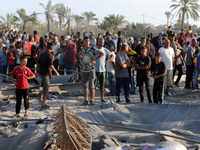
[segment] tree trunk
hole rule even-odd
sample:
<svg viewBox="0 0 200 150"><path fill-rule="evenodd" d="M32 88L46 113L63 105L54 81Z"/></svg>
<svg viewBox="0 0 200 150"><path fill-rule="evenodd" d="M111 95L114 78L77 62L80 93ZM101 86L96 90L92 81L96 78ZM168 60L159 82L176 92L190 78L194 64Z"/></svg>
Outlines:
<svg viewBox="0 0 200 150"><path fill-rule="evenodd" d="M25 24L23 24L23 28L22 29L24 33L25 30Z"/></svg>
<svg viewBox="0 0 200 150"><path fill-rule="evenodd" d="M49 34L50 30L50 21L48 17L47 22L47 31Z"/></svg>
<svg viewBox="0 0 200 150"><path fill-rule="evenodd" d="M181 23L181 29L185 28L184 27L184 23L185 15L185 9L183 9L183 11Z"/></svg>
<svg viewBox="0 0 200 150"><path fill-rule="evenodd" d="M68 21L68 34L67 32L68 36L70 32L70 18Z"/></svg>
<svg viewBox="0 0 200 150"><path fill-rule="evenodd" d="M167 18L167 28L169 25L169 18Z"/></svg>

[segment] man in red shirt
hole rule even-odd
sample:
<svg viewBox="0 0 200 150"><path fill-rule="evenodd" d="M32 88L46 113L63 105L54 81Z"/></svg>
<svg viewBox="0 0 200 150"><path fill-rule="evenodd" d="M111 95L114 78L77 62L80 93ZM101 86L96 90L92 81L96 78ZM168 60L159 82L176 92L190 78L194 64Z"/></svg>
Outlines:
<svg viewBox="0 0 200 150"><path fill-rule="evenodd" d="M180 37L178 38L178 42L181 46L183 49L183 42L185 42L185 40L183 34L184 33L180 33Z"/></svg>
<svg viewBox="0 0 200 150"><path fill-rule="evenodd" d="M20 65L14 68L11 74L11 79L13 84L16 85L16 114L12 118L19 117L21 116L19 115L21 106L22 97L23 95L24 101L25 113L24 117L26 118L28 117L29 101L29 96L28 87L29 89L28 79L32 79L36 77L35 76L33 72L28 68L26 67L27 61L28 60L25 55L22 55L20 58ZM13 76L17 77L16 78L16 81L14 81Z"/></svg>
<svg viewBox="0 0 200 150"><path fill-rule="evenodd" d="M70 36L66 36L66 37L65 39L67 44L64 49L65 53L65 63L66 73L68 74L72 74L73 69L74 65L75 61L76 63L76 58L77 48L76 44L71 41L71 37Z"/></svg>
<svg viewBox="0 0 200 150"><path fill-rule="evenodd" d="M39 42L39 38L38 34L36 30L34 30L34 41L37 45Z"/></svg>

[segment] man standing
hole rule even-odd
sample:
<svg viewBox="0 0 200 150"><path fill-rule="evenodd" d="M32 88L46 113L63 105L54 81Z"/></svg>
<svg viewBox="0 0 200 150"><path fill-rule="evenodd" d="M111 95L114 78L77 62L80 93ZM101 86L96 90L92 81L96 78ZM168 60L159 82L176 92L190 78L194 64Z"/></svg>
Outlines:
<svg viewBox="0 0 200 150"><path fill-rule="evenodd" d="M160 48L158 52L159 52L163 55L162 56L161 62L162 60L165 64L167 72L166 77L166 82L167 86L166 93L167 96L171 96L170 91L169 93L169 89L172 85L173 75L173 69L175 68L175 64L174 57L175 57L174 53L174 49L170 47L170 41L167 39L165 39L164 43L164 47Z"/></svg>
<svg viewBox="0 0 200 150"><path fill-rule="evenodd" d="M169 38L172 33L171 26L169 26L167 32L166 33Z"/></svg>
<svg viewBox="0 0 200 150"><path fill-rule="evenodd" d="M122 32L120 31L118 31L118 35L117 46L117 53L121 51L122 45L124 42L125 44L125 41L123 37L122 36Z"/></svg>
<svg viewBox="0 0 200 150"><path fill-rule="evenodd" d="M88 87L89 85L90 95L90 103L94 105L95 103L95 88L94 84L95 74L95 68L94 64L95 64L97 59L101 58L104 54L104 53L93 47L91 47L89 46L90 42L90 40L86 35L84 38L83 44L84 42L84 47L79 50L78 54L77 54L80 60L81 64L81 75L82 81L84 85L84 89L85 101L81 104L83 105L87 105L89 104L88 95ZM95 56L100 55L97 57Z"/></svg>
<svg viewBox="0 0 200 150"><path fill-rule="evenodd" d="M163 31L160 31L158 35L158 36L152 38L150 42L152 43L155 48L155 52L158 52L159 48L163 47L162 46L162 39Z"/></svg>
<svg viewBox="0 0 200 150"><path fill-rule="evenodd" d="M95 81L95 85L97 85L97 81L99 80L100 88L101 98L101 102L107 102L104 99L104 91L105 79L106 71L105 64L113 58L114 56L109 50L103 47L104 43L104 39L102 38L101 38L97 41L99 41L98 43L99 47L98 45L97 49L104 53L104 56L100 58L97 61L96 59L95 67L96 77Z"/></svg>
<svg viewBox="0 0 200 150"><path fill-rule="evenodd" d="M109 48L108 47L110 44L113 48L113 52L117 51L116 50L115 45L115 43L112 39L112 33L109 31L107 31L106 34L106 38L104 46L105 48Z"/></svg>
<svg viewBox="0 0 200 150"><path fill-rule="evenodd" d="M73 43L70 36L66 36L66 37L65 39L67 44L64 49L65 53L65 63L66 73L68 74L72 74L73 69L74 65L74 64L76 61L76 59L77 47L75 43Z"/></svg>
<svg viewBox="0 0 200 150"><path fill-rule="evenodd" d="M30 34L29 38L29 42L25 44L24 43L23 49L24 55L28 58L27 67L31 69L32 72L34 72L35 68L34 66L35 64L36 47L37 46L33 45L34 41L34 39Z"/></svg>
<svg viewBox="0 0 200 150"><path fill-rule="evenodd" d="M183 49L183 44L185 41L184 36L183 38L183 33L180 33L180 37L178 38L178 42Z"/></svg>
<svg viewBox="0 0 200 150"><path fill-rule="evenodd" d="M122 43L121 49L117 54L116 58L115 59L116 64L115 67L116 86L116 102L119 103L120 101L120 93L122 85L123 85L125 93L125 95L126 103L130 103L130 95L129 76L128 69L131 65L131 64L126 53L128 50L128 44L124 43L123 45Z"/></svg>
<svg viewBox="0 0 200 150"><path fill-rule="evenodd" d="M56 70L58 69L58 63L59 55L60 43L58 41L58 37L56 36L55 35L53 39L54 43L53 45L54 45L53 51L55 56L55 60L54 60L53 64ZM57 55L56 56L56 54L57 54Z"/></svg>
<svg viewBox="0 0 200 150"><path fill-rule="evenodd" d="M170 38L170 48L171 46L174 50L175 60L175 68L173 72L173 78L174 78L176 70L178 70L178 76L175 82L175 84L178 88L180 86L178 85L180 80L183 73L182 67L183 63L183 59L182 56L183 50L181 46L176 42L175 41L175 35L173 34L171 34L169 40Z"/></svg>
<svg viewBox="0 0 200 150"><path fill-rule="evenodd" d="M89 32L90 43L90 47L91 46L95 47L96 45L96 39L94 37L94 32Z"/></svg>
<svg viewBox="0 0 200 150"><path fill-rule="evenodd" d="M190 47L188 48L186 62L186 78L185 87L186 89L190 89L191 88L191 84L193 77L194 66L193 65L193 60L195 56L195 52L196 48L195 50L196 42L197 42L196 39L192 39L192 42Z"/></svg>
<svg viewBox="0 0 200 150"><path fill-rule="evenodd" d="M36 46L39 42L39 37L37 31L35 29L34 34L34 41L36 44Z"/></svg>

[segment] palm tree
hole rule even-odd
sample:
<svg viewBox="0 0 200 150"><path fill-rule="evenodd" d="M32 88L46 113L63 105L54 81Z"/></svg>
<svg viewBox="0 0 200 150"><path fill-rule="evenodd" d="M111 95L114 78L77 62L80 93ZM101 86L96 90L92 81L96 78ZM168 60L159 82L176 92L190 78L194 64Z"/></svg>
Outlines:
<svg viewBox="0 0 200 150"><path fill-rule="evenodd" d="M87 12L87 11L83 13L82 14L82 15L85 19L88 25L90 25L90 22L96 20L94 21L98 21L98 19L94 17L97 15L92 12L93 11Z"/></svg>
<svg viewBox="0 0 200 150"><path fill-rule="evenodd" d="M165 12L164 14L166 15L167 21L167 28L169 24L169 20L171 16L171 12Z"/></svg>
<svg viewBox="0 0 200 150"><path fill-rule="evenodd" d="M123 25L123 24L127 22L128 21L124 20L126 18L122 15L116 14L118 15L113 14L112 15L108 15L108 17L104 17L105 20L109 23L111 27L115 29L115 31L117 31L119 27Z"/></svg>
<svg viewBox="0 0 200 150"><path fill-rule="evenodd" d="M9 14L10 13L7 13L5 18L2 16L0 16L0 18L4 23L6 27L6 28L10 29L11 25L15 23L18 19L13 13Z"/></svg>
<svg viewBox="0 0 200 150"><path fill-rule="evenodd" d="M172 8L172 11L176 10L176 13L175 11L174 16L178 16L181 21L181 28L183 28L185 18L189 19L190 16L194 21L197 21L199 17L199 14L198 14L200 7L199 3L198 5L199 0L173 0L171 1L175 3L176 4L171 5L170 8Z"/></svg>
<svg viewBox="0 0 200 150"><path fill-rule="evenodd" d="M65 8L64 4L58 4L55 10L55 13L58 15L60 30L63 22L64 22L65 18L66 17L64 17L67 12L66 8Z"/></svg>
<svg viewBox="0 0 200 150"><path fill-rule="evenodd" d="M82 23L84 19L83 17L78 15L74 15L74 17L73 17L76 24L77 28L79 28L81 22Z"/></svg>
<svg viewBox="0 0 200 150"><path fill-rule="evenodd" d="M71 8L66 7L66 13L64 14L64 18L67 20L65 24L66 25L68 26L67 32L68 30L67 34L69 35L70 31L70 27L72 18L74 17L72 13L71 12Z"/></svg>
<svg viewBox="0 0 200 150"><path fill-rule="evenodd" d="M54 19L53 13L55 13L56 8L59 4L54 5L50 4L53 2L50 0L49 0L47 5L46 6L45 8L44 4L40 3L38 4L43 7L45 11L45 14L47 22L47 32L51 31L50 30L50 22L53 22L53 17Z"/></svg>
<svg viewBox="0 0 200 150"><path fill-rule="evenodd" d="M22 29L24 33L26 25L28 22L36 23L37 21L36 13L35 12L29 16L27 15L26 14L26 10L22 8L21 9L17 9L17 11L16 11L19 16L18 20L22 22Z"/></svg>

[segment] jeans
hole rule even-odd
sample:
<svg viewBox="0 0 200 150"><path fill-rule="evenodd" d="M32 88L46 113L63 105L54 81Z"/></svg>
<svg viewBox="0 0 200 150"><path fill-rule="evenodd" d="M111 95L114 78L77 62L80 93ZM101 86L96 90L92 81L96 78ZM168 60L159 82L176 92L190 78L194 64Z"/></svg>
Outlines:
<svg viewBox="0 0 200 150"><path fill-rule="evenodd" d="M183 73L182 64L177 65L175 66L175 70L173 72L173 78L174 78L176 70L178 70L178 76L176 81L175 82L175 83L179 83L179 82L181 78Z"/></svg>
<svg viewBox="0 0 200 150"><path fill-rule="evenodd" d="M151 95L150 86L150 78L142 78L138 77L138 81L140 96L141 102L144 103L144 99L143 86L144 81L145 83L145 85L148 98L149 103L152 103Z"/></svg>
<svg viewBox="0 0 200 150"><path fill-rule="evenodd" d="M135 92L135 87L134 74L134 70L133 70L130 68L128 68L129 78L131 86L131 92ZM131 72L131 71L132 71L133 72ZM132 76L131 74L132 73Z"/></svg>
<svg viewBox="0 0 200 150"><path fill-rule="evenodd" d="M115 81L114 74L110 72L108 72L108 77L110 88L110 93L114 93L115 91Z"/></svg>
<svg viewBox="0 0 200 150"><path fill-rule="evenodd" d="M29 109L29 93L28 89L16 89L15 94L16 92L16 114L19 114L20 112L22 98L23 95L24 101L24 105L25 109Z"/></svg>
<svg viewBox="0 0 200 150"><path fill-rule="evenodd" d="M193 77L194 66L192 65L186 65L186 79L185 86L186 88L190 88L191 86L190 87Z"/></svg>
<svg viewBox="0 0 200 150"><path fill-rule="evenodd" d="M7 65L5 66L1 66L1 72L2 74L6 74L7 72L8 65L7 67Z"/></svg>
<svg viewBox="0 0 200 150"><path fill-rule="evenodd" d="M65 61L66 74L72 74L73 72L74 62L69 62Z"/></svg>
<svg viewBox="0 0 200 150"><path fill-rule="evenodd" d="M164 82L159 80L160 79L158 79L154 81L153 90L153 101L154 103L158 103L163 104L164 100L163 98L164 96Z"/></svg>
<svg viewBox="0 0 200 150"><path fill-rule="evenodd" d="M198 78L200 74L200 70L197 70L196 69L194 78L193 83L193 87L195 87L197 83Z"/></svg>
<svg viewBox="0 0 200 150"><path fill-rule="evenodd" d="M129 77L117 77L116 80L116 99L117 103L120 102L120 94L122 85L123 85L125 94L125 98L127 103L130 102L130 88L129 84L130 82L129 81Z"/></svg>

